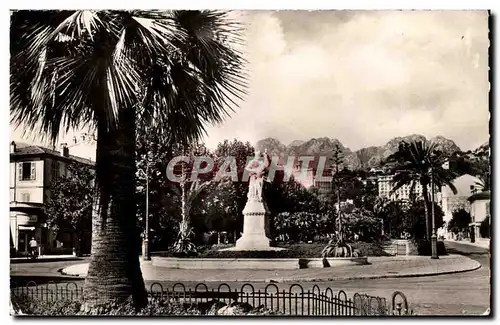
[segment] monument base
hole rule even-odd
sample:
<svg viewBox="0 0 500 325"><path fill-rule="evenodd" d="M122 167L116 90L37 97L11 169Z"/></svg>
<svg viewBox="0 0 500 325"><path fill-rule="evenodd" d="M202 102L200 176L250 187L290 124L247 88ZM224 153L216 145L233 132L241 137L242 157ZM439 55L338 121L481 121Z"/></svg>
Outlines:
<svg viewBox="0 0 500 325"><path fill-rule="evenodd" d="M248 242L246 238L242 241L243 237L237 240L236 245L237 246L221 249L218 251L280 251L287 250L286 248L274 247L273 247L269 245L266 246L262 245L255 245L255 243L253 240L249 241ZM269 240L267 237L265 239Z"/></svg>
<svg viewBox="0 0 500 325"><path fill-rule="evenodd" d="M264 201L253 199L249 199L247 202L243 211L244 217L244 224L242 237L237 240L235 247L228 248L222 250L239 251L262 251L285 250L282 248L271 247L270 243L271 241L268 237L269 230L268 229L268 220L269 212Z"/></svg>

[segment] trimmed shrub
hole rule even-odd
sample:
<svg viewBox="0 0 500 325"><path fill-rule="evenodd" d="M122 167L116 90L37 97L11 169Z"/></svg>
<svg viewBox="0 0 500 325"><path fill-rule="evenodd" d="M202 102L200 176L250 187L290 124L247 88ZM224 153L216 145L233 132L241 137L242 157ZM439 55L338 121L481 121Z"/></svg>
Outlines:
<svg viewBox="0 0 500 325"><path fill-rule="evenodd" d="M431 256L432 254L432 250L431 241L424 240L420 240L417 244L418 255L427 256ZM443 241L438 241L437 244L438 255L447 255L446 249Z"/></svg>
<svg viewBox="0 0 500 325"><path fill-rule="evenodd" d="M388 253L384 251L382 244L378 242L369 243L360 241L353 244L352 243L352 247L360 252L360 256L389 256L389 254Z"/></svg>
<svg viewBox="0 0 500 325"><path fill-rule="evenodd" d="M480 227L480 233L482 238L490 238L490 222L489 217L487 217L481 222Z"/></svg>

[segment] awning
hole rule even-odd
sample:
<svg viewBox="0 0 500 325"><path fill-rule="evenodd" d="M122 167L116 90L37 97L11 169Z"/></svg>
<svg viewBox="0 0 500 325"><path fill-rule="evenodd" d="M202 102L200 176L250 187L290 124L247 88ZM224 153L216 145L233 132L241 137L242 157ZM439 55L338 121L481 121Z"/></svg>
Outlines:
<svg viewBox="0 0 500 325"><path fill-rule="evenodd" d="M19 225L18 228L20 230L25 230L34 231L35 229L35 227L33 226L23 226Z"/></svg>

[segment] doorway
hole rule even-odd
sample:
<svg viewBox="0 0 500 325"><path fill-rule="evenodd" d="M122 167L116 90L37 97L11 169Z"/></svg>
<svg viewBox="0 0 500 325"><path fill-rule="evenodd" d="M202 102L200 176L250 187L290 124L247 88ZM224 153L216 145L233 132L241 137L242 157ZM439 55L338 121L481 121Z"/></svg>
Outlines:
<svg viewBox="0 0 500 325"><path fill-rule="evenodd" d="M28 253L28 244L30 239L32 235L32 231L28 230L19 230L18 235L18 253L26 256Z"/></svg>

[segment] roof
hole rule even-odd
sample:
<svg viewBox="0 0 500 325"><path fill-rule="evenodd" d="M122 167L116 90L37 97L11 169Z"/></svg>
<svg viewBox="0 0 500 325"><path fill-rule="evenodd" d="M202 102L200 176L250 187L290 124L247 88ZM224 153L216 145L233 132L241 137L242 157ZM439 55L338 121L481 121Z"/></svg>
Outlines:
<svg viewBox="0 0 500 325"><path fill-rule="evenodd" d="M480 182L480 179L469 174L465 174L453 180L453 184L458 192L454 194L449 186L446 186L442 188L443 197L450 197L454 196L461 197L470 197L473 193L470 186L477 187Z"/></svg>
<svg viewBox="0 0 500 325"><path fill-rule="evenodd" d="M481 192L474 194L468 198L468 201L472 203L473 202L479 200L490 200L491 196L490 191L484 191L482 192Z"/></svg>
<svg viewBox="0 0 500 325"><path fill-rule="evenodd" d="M67 159L89 165L95 165L95 162L89 159L83 158L78 156L70 155L66 157L58 151L36 145L30 145L25 143L17 142L12 141L16 147L14 153L10 153L11 157L35 156L40 155L47 155L58 158L63 159Z"/></svg>

